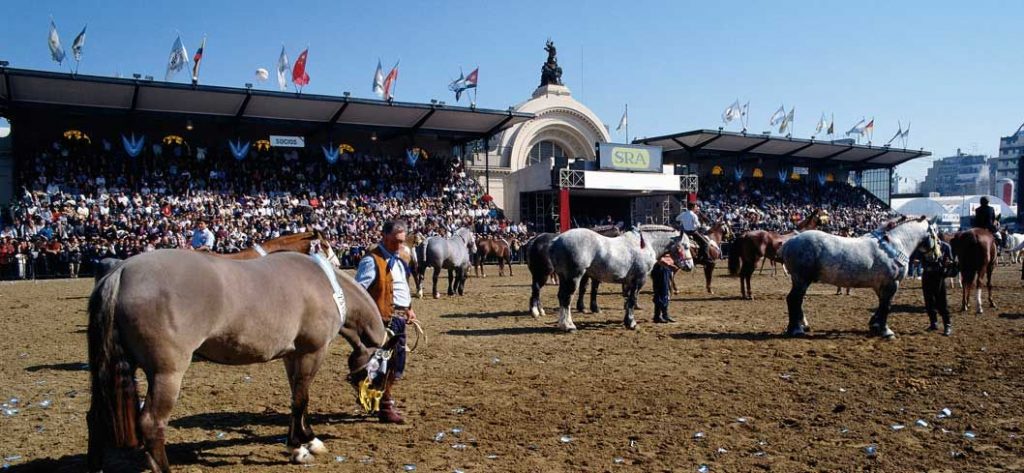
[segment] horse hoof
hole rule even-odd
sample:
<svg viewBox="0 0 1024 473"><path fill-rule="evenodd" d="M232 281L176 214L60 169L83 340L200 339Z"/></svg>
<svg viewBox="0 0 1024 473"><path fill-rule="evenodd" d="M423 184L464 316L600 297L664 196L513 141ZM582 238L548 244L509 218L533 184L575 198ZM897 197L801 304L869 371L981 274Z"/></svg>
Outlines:
<svg viewBox="0 0 1024 473"><path fill-rule="evenodd" d="M638 324L634 321L625 324L625 327L630 330L636 330L638 326Z"/></svg>
<svg viewBox="0 0 1024 473"><path fill-rule="evenodd" d="M802 328L804 332L810 332L812 331L810 326L808 325L803 325Z"/></svg>
<svg viewBox="0 0 1024 473"><path fill-rule="evenodd" d="M440 294L438 293L434 293L433 296L434 299L440 299Z"/></svg>
<svg viewBox="0 0 1024 473"><path fill-rule="evenodd" d="M298 448L293 450L291 457L291 462L298 464L306 464L310 463L314 461L314 457L310 452L305 446L301 446Z"/></svg>
<svg viewBox="0 0 1024 473"><path fill-rule="evenodd" d="M314 455L322 455L328 453L328 450L323 443L318 438L314 438L308 445L307 443L307 450Z"/></svg>
<svg viewBox="0 0 1024 473"><path fill-rule="evenodd" d="M563 332L570 333L577 331L576 325L572 324L574 325L559 325L559 329L563 331Z"/></svg>
<svg viewBox="0 0 1024 473"><path fill-rule="evenodd" d="M592 307L591 309L591 313L595 314L599 314L603 311L598 307Z"/></svg>
<svg viewBox="0 0 1024 473"><path fill-rule="evenodd" d="M537 307L531 307L530 309L530 313L532 317L537 318L541 315L540 310L539 311Z"/></svg>
<svg viewBox="0 0 1024 473"><path fill-rule="evenodd" d="M896 335L892 330L887 327L885 327L882 331L880 335L881 335L881 337L887 340L892 340L896 339Z"/></svg>
<svg viewBox="0 0 1024 473"><path fill-rule="evenodd" d="M540 316L542 317L546 317L546 311L542 308L540 308Z"/></svg>
<svg viewBox="0 0 1024 473"><path fill-rule="evenodd" d="M422 291L418 291L417 294L417 298L422 299L423 297L423 293Z"/></svg>
<svg viewBox="0 0 1024 473"><path fill-rule="evenodd" d="M796 328L787 330L785 333L786 336L791 337L802 337L806 336L806 334L803 330L802 328L798 327Z"/></svg>

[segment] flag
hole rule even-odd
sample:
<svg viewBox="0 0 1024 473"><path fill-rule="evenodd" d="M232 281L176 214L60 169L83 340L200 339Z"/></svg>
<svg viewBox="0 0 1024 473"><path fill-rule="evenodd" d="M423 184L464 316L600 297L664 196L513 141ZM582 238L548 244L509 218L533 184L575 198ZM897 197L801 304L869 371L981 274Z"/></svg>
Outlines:
<svg viewBox="0 0 1024 473"><path fill-rule="evenodd" d="M744 105L741 111L740 116L741 124L743 125L744 129L746 128L749 110L749 101L747 101Z"/></svg>
<svg viewBox="0 0 1024 473"><path fill-rule="evenodd" d="M859 136L863 134L863 128L860 126L866 121L863 117L861 120L854 125L851 129L846 132L846 136L855 135Z"/></svg>
<svg viewBox="0 0 1024 473"><path fill-rule="evenodd" d="M908 127L903 132L901 138L902 139L906 140L909 136L910 127L910 123L908 121Z"/></svg>
<svg viewBox="0 0 1024 473"><path fill-rule="evenodd" d="M821 117L818 123L817 122L815 133L821 133L822 131L823 130L828 128L828 123L825 115L822 113Z"/></svg>
<svg viewBox="0 0 1024 473"><path fill-rule="evenodd" d="M86 34L87 24L80 33L76 37L73 42L72 48L72 52L74 57L76 61L80 61L84 47L86 38Z"/></svg>
<svg viewBox="0 0 1024 473"><path fill-rule="evenodd" d="M385 76L383 87L383 95L385 100L389 100L393 99L393 92L396 81L397 81L399 72L398 71L399 62L396 62L395 66L391 69L386 77Z"/></svg>
<svg viewBox="0 0 1024 473"><path fill-rule="evenodd" d="M382 66L380 60L378 60L378 64L375 72L373 81L372 88L373 93L379 97L383 98L384 94L384 76L382 70Z"/></svg>
<svg viewBox="0 0 1024 473"><path fill-rule="evenodd" d="M834 133L834 114L832 114L829 123L827 130L827 134L829 135L833 135Z"/></svg>
<svg viewBox="0 0 1024 473"><path fill-rule="evenodd" d="M308 53L308 47L297 58L292 70L292 81L295 86L302 87L308 84L310 79L308 74L305 71Z"/></svg>
<svg viewBox="0 0 1024 473"><path fill-rule="evenodd" d="M51 23L48 40L49 47L53 61L58 62L60 65L65 58L65 53L61 46L59 36L54 22L51 18Z"/></svg>
<svg viewBox="0 0 1024 473"><path fill-rule="evenodd" d="M862 132L862 134L865 134L870 136L873 132L874 124L874 120L873 118L863 127Z"/></svg>
<svg viewBox="0 0 1024 473"><path fill-rule="evenodd" d="M194 83L198 81L198 77L200 65L203 56L206 40L205 35L199 48L197 49L193 58L192 79Z"/></svg>
<svg viewBox="0 0 1024 473"><path fill-rule="evenodd" d="M277 75L279 90L283 91L287 90L287 73L290 69L289 63L284 46L283 45L279 57L277 67Z"/></svg>
<svg viewBox="0 0 1024 473"><path fill-rule="evenodd" d="M898 122L899 125L898 130L893 136L890 140L888 140L886 144L890 144L895 140L898 138L901 138L903 133L901 123Z"/></svg>
<svg viewBox="0 0 1024 473"><path fill-rule="evenodd" d="M770 117L770 126L773 127L781 122L785 118L786 114L784 106L780 106Z"/></svg>
<svg viewBox="0 0 1024 473"><path fill-rule="evenodd" d="M725 124L730 123L734 119L740 116L742 109L738 100L737 99L723 111L722 115L722 119Z"/></svg>
<svg viewBox="0 0 1024 473"><path fill-rule="evenodd" d="M268 80L269 76L269 72L266 68L256 68L255 75L257 82L262 83Z"/></svg>
<svg viewBox="0 0 1024 473"><path fill-rule="evenodd" d="M170 80L171 77L185 66L189 61L187 52L181 40L179 35L173 43L168 62L167 71L165 75L165 81Z"/></svg>
<svg viewBox="0 0 1024 473"><path fill-rule="evenodd" d="M792 125L794 119L795 107L792 107L789 113L783 117L782 122L779 129L779 133L785 133L788 129L791 133Z"/></svg>
<svg viewBox="0 0 1024 473"><path fill-rule="evenodd" d="M460 101L461 93L469 89L477 87L478 73L479 67L466 76L465 77L461 71L458 79L453 80L449 85L449 89L455 93L456 97L456 101ZM379 64L378 66L378 74L380 74Z"/></svg>
<svg viewBox="0 0 1024 473"><path fill-rule="evenodd" d="M621 131L624 127L628 127L628 105L627 105L622 116L621 116L620 120L616 129L616 131Z"/></svg>

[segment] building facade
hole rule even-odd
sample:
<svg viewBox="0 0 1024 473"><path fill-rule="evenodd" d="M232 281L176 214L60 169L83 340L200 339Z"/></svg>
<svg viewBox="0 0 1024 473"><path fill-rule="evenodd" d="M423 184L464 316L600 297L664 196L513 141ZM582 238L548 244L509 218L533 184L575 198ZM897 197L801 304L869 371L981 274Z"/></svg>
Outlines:
<svg viewBox="0 0 1024 473"><path fill-rule="evenodd" d="M1024 125L1020 125L1022 126L1012 135L1000 138L999 154L994 167L993 181L999 181L1004 179L1008 179L1012 182L1014 187L1019 186L1018 162L1022 154L1024 154ZM998 195L1002 193L1002 189L995 189L995 193Z"/></svg>
<svg viewBox="0 0 1024 473"><path fill-rule="evenodd" d="M925 180L921 183L920 192L925 193L937 192L941 195L965 195L986 194L990 193L992 182L990 171L989 158L983 155L964 154L958 149L956 155L936 160L928 171Z"/></svg>

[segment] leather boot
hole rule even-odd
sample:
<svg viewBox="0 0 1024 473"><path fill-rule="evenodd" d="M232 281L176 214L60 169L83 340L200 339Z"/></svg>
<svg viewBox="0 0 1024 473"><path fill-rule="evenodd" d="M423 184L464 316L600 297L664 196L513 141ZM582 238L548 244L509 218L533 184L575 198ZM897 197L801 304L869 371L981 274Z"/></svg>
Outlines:
<svg viewBox="0 0 1024 473"><path fill-rule="evenodd" d="M378 420L382 423L404 424L405 420L401 414L397 409L395 401L391 394L391 390L395 381L391 379L384 393L380 402L380 408L378 412Z"/></svg>

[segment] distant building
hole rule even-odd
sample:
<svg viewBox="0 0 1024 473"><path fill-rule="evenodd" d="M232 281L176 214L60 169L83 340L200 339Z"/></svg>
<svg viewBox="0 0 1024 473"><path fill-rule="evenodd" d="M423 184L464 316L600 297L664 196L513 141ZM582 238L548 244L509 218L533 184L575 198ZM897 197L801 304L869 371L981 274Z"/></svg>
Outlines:
<svg viewBox="0 0 1024 473"><path fill-rule="evenodd" d="M925 180L921 183L920 192L925 193L936 192L943 196L952 195L965 195L986 194L990 192L992 183L989 160L988 156L963 154L958 148L956 155L936 160L928 171Z"/></svg>
<svg viewBox="0 0 1024 473"><path fill-rule="evenodd" d="M1024 154L1024 125L1021 125L1015 133L1009 136L1000 138L999 156L997 157L994 172L992 179L994 182L1003 179L1008 179L1013 182L1013 187L1019 186L1018 162L1022 154ZM994 193L1001 196L1004 189L994 189Z"/></svg>

